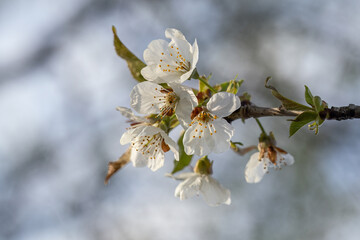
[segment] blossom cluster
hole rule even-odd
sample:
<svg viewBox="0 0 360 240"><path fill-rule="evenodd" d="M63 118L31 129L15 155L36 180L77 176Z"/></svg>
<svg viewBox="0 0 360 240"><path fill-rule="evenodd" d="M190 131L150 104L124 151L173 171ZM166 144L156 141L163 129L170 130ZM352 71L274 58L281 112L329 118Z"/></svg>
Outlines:
<svg viewBox="0 0 360 240"><path fill-rule="evenodd" d="M146 65L140 72L147 81L139 83L134 87L130 94L130 105L135 111L144 116L136 116L130 108L121 107L117 109L132 122L130 126L120 139L120 144L130 144L131 152L130 159L134 167L142 167L146 166L154 172L163 166L166 152L172 152L175 160L180 160L179 145L169 137L169 132L179 124L184 130L181 144L186 155L190 156L195 155L200 157L192 172L169 176L175 179L184 181L175 189L175 195L182 200L201 193L205 201L212 206L223 204L231 204L230 191L222 186L218 181L211 177L212 171L212 164L206 155L212 153L221 153L229 150L232 144L231 140L234 134L234 128L224 118L241 107L240 98L230 91L210 91L208 88L206 94L183 84L192 78L199 78L196 67L199 57L199 51L196 39L192 46L180 31L175 29L166 29L165 35L169 42L161 39L152 41L148 46L143 55ZM259 182L270 167L279 168L283 165L291 165L294 161L291 155L277 147L269 140L265 147L259 144L259 152L252 155L246 167L245 174L246 181L252 183Z"/></svg>

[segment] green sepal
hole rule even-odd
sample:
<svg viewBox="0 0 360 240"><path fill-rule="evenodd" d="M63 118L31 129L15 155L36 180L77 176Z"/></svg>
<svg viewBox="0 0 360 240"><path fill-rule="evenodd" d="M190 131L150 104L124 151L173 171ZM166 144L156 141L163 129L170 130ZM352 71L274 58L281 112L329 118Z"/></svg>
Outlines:
<svg viewBox="0 0 360 240"><path fill-rule="evenodd" d="M112 26L112 30L114 35L114 44L115 50L118 56L127 61L128 66L131 73L135 80L139 82L141 82L146 81L141 74L141 69L145 67L147 65L144 63L138 58L122 43L117 35L117 34L115 26Z"/></svg>
<svg viewBox="0 0 360 240"><path fill-rule="evenodd" d="M193 155L187 155L184 150L183 140L184 134L184 132L183 132L177 142L178 143L179 151L179 160L180 161L174 160L174 167L171 173L172 174L176 173L176 172L180 171L190 164L190 163L192 159Z"/></svg>
<svg viewBox="0 0 360 240"><path fill-rule="evenodd" d="M281 101L283 107L288 110L303 111L312 111L312 108L306 106L289 99L280 94L275 87L272 86L267 84L271 77L266 78L265 87L271 89L272 95Z"/></svg>
<svg viewBox="0 0 360 240"><path fill-rule="evenodd" d="M300 128L312 121L314 121L317 119L318 115L318 114L312 111L305 111L297 116L292 122L290 125L289 133L289 137L290 137L296 133Z"/></svg>
<svg viewBox="0 0 360 240"><path fill-rule="evenodd" d="M313 96L309 88L305 85L305 99L307 103L313 107L314 107Z"/></svg>

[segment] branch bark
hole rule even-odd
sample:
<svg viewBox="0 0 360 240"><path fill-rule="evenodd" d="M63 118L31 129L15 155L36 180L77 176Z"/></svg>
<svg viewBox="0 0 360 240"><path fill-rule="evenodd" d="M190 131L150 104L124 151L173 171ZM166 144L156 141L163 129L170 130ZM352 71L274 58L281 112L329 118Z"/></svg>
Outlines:
<svg viewBox="0 0 360 240"><path fill-rule="evenodd" d="M260 107L248 102L244 104L242 101L242 106L237 110L230 115L224 118L230 123L235 120L240 119L244 120L250 118L271 117L278 116L296 117L304 111L297 111L287 110L281 106L277 108ZM325 110L320 113L320 115L323 119L330 120L338 120L338 121L351 119L355 118L360 119L360 106L352 104L349 104L349 106L337 107L326 108Z"/></svg>

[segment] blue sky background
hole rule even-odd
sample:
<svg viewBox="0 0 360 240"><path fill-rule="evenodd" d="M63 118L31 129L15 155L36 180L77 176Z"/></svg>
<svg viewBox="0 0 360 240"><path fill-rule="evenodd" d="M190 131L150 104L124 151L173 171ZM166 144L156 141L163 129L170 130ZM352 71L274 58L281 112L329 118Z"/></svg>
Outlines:
<svg viewBox="0 0 360 240"><path fill-rule="evenodd" d="M250 154L242 157L232 152L209 155L214 162L214 177L232 191L232 205L210 208L199 197L182 202L173 196L177 182L163 176L173 168L170 153L164 167L155 173L146 168L135 168L129 165L112 178L108 187L103 184L108 162L116 159L128 148L119 144L120 137L128 125L125 118L115 111L116 106L129 106L129 93L136 82L132 79L125 62L116 56L113 48L111 26L115 25L122 41L140 58L151 40L163 38L165 29L171 27L181 30L190 42L198 41L200 53L198 71L204 74L213 73L212 83L227 81L236 77L246 80L239 91L251 93L255 104L262 106L280 106L264 86L266 76L273 76L272 84L284 95L303 102L304 84L332 106L344 106L350 103L359 104L360 79L360 2L354 0L342 1L232 1L228 0L168 1L63 0L59 1L37 0L1 0L0 8L0 239L28 240L55 239L292 239L358 239L360 219L360 187L359 180L360 160L359 120L325 122L317 136L304 128L292 138L288 138L288 121L284 118L262 118L266 131L274 131L279 146L293 154L296 162L293 166L267 174L260 184L246 184L243 171ZM234 122L236 130L234 139L248 145L256 144L259 131L254 120L249 119L245 125L240 121ZM179 130L172 133L172 137L177 138ZM190 81L189 86L196 86L196 81Z"/></svg>

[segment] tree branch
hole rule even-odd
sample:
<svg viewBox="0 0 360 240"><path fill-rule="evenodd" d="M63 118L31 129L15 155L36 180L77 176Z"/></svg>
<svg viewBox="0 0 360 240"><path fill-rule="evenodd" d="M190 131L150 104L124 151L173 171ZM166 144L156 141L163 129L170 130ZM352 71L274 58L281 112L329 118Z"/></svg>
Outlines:
<svg viewBox="0 0 360 240"><path fill-rule="evenodd" d="M281 106L277 108L273 108L261 107L255 105L250 102L245 102L247 103L242 102L242 106L237 110L230 115L224 118L230 123L235 120L240 119L256 118L265 117L283 116L292 117L296 117L304 111L297 111L287 110ZM326 108L325 110L320 113L320 115L323 119L330 120L346 120L356 118L360 118L360 106L352 104L349 104L349 106L337 107Z"/></svg>
<svg viewBox="0 0 360 240"><path fill-rule="evenodd" d="M356 118L360 118L360 106L352 104L347 105L349 106L335 107L333 107L325 109L323 112L320 112L320 116L324 114L325 114L326 118L326 120L338 120L338 121L351 119Z"/></svg>

